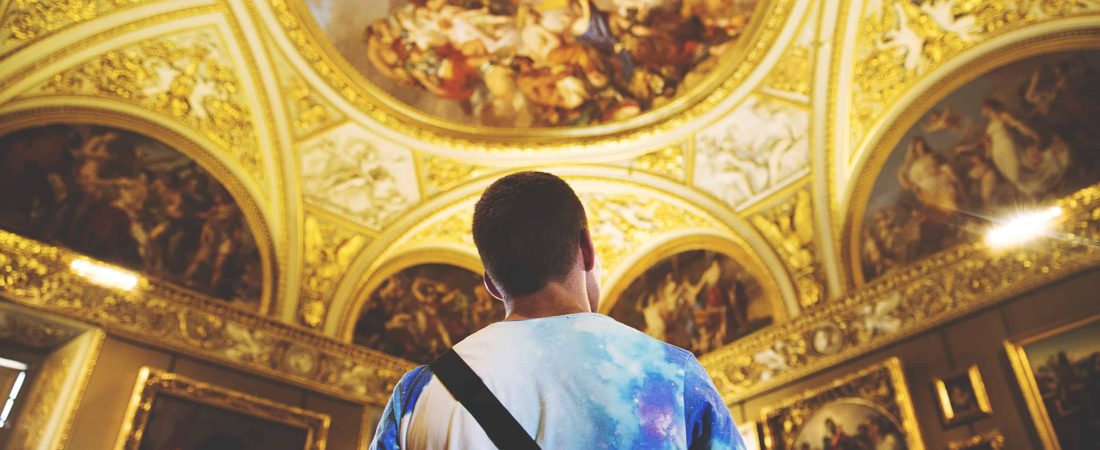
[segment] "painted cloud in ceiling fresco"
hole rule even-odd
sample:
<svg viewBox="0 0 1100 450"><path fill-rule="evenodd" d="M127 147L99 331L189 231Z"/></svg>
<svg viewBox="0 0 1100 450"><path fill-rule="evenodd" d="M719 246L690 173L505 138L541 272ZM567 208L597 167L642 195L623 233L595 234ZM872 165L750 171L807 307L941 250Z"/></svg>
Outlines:
<svg viewBox="0 0 1100 450"><path fill-rule="evenodd" d="M862 275L866 281L956 244L973 241L988 228L990 218L1047 202L1100 180L1100 89L1095 82L1100 76L1100 51L1077 51L1030 58L993 70L957 89L920 117L891 152L875 182L862 221L859 243Z"/></svg>
<svg viewBox="0 0 1100 450"><path fill-rule="evenodd" d="M493 322L504 319L503 304L493 299L484 286L480 275L465 269L445 264L424 264L405 269L383 281L370 295L363 307L355 327L353 339L355 343L419 363L427 363L467 336Z"/></svg>
<svg viewBox="0 0 1100 450"><path fill-rule="evenodd" d="M0 227L28 237L64 246L101 260L123 266L220 298L254 302L260 299L263 277L258 250L241 211L226 189L193 161L156 140L132 132L108 127L59 124L28 128L0 137L0 207Z"/></svg>
<svg viewBox="0 0 1100 450"><path fill-rule="evenodd" d="M699 132L696 138L696 156L694 182L696 186L736 209L755 196L805 173L809 164L809 111L765 97L751 96L730 114L714 124Z"/></svg>
<svg viewBox="0 0 1100 450"><path fill-rule="evenodd" d="M504 127L578 126L626 119L666 103L692 87L711 70L743 32L754 9L756 0L683 1L593 0L462 1L366 2L355 0L313 0L309 5L322 30L355 68L390 95L423 112L459 122Z"/></svg>
<svg viewBox="0 0 1100 450"><path fill-rule="evenodd" d="M349 124L335 129L303 143L299 147L304 195L307 200L375 230L381 229L397 214L419 201L420 197L411 152L386 143L379 138Z"/></svg>
<svg viewBox="0 0 1100 450"><path fill-rule="evenodd" d="M647 334L700 355L716 349L750 333L773 323L773 306L764 297L759 282L748 274L737 262L725 255L706 250L692 250L676 254L655 264L631 282L611 307L610 316Z"/></svg>

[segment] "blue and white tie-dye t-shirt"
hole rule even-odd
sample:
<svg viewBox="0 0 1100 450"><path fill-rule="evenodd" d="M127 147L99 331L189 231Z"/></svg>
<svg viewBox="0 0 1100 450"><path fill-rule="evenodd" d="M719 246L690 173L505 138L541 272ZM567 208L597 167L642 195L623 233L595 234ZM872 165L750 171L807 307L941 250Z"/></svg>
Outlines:
<svg viewBox="0 0 1100 450"><path fill-rule="evenodd" d="M521 425L545 449L746 449L728 410L705 371L691 353L652 338L609 317L594 312L494 323L464 339L454 348ZM408 372L399 382L380 420L371 449L490 449L495 448L476 420L459 404L425 366Z"/></svg>

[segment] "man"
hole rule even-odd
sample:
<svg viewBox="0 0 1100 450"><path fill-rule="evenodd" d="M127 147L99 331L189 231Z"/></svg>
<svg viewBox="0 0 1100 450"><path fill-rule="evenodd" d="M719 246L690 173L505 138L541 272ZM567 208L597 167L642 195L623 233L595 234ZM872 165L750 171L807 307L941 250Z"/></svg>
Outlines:
<svg viewBox="0 0 1100 450"><path fill-rule="evenodd" d="M491 185L476 204L473 221L473 235L485 269L485 285L491 295L504 303L506 318L467 337L453 348L525 431L544 449L745 449L728 410L705 371L691 353L659 341L594 311L598 310L600 265L588 231L585 213L577 196L563 180L547 173L525 172L506 176ZM399 381L378 425L371 449L490 449L495 448L482 427L427 367L423 366L408 373Z"/></svg>

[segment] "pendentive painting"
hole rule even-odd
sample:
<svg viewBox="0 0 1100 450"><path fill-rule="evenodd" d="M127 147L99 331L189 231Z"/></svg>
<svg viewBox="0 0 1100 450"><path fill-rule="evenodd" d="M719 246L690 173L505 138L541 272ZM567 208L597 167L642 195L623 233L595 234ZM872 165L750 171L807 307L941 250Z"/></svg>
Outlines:
<svg viewBox="0 0 1100 450"><path fill-rule="evenodd" d="M988 72L958 88L929 110L911 127L890 154L874 184L862 220L858 254L864 280L870 280L953 245L975 241L990 224L990 218L1042 204L1100 181L1100 90L1100 50L1081 50L1042 55L1011 63Z"/></svg>
<svg viewBox="0 0 1100 450"><path fill-rule="evenodd" d="M116 264L218 298L258 306L264 277L258 249L240 208L223 185L191 159L155 139L125 130L102 126L52 124L18 130L0 137L0 193L0 228L47 243L63 246L106 262Z"/></svg>
<svg viewBox="0 0 1100 450"><path fill-rule="evenodd" d="M483 284L481 275L460 267L444 264L421 264L404 269L384 280L370 295L362 309L354 330L353 341L358 344L418 363L427 363L469 335L489 324L504 319L503 304L492 298Z"/></svg>
<svg viewBox="0 0 1100 450"><path fill-rule="evenodd" d="M758 0L684 0L680 1L568 0L307 0L307 4L321 30L350 65L390 96L420 112L459 123L508 128L580 126L626 120L671 101L700 82L744 33Z"/></svg>
<svg viewBox="0 0 1100 450"><path fill-rule="evenodd" d="M610 308L610 316L651 336L701 355L716 349L752 332L772 324L776 315L772 305L765 297L758 281L736 261L724 254L706 250L691 250L676 254L656 263L631 282Z"/></svg>

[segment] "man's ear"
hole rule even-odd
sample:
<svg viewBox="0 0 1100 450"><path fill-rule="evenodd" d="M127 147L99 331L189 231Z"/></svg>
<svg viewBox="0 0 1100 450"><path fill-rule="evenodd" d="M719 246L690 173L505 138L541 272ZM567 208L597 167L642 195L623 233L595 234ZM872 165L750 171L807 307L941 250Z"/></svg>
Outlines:
<svg viewBox="0 0 1100 450"><path fill-rule="evenodd" d="M585 271L587 272L592 270L595 266L595 251L589 230L586 227L582 232L580 242L581 251L583 259Z"/></svg>
<svg viewBox="0 0 1100 450"><path fill-rule="evenodd" d="M491 296L497 300L502 301L504 300L504 296L500 292L495 283L487 272L483 272L483 283Z"/></svg>

